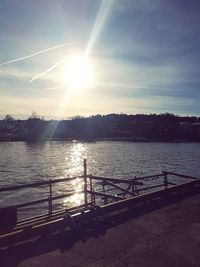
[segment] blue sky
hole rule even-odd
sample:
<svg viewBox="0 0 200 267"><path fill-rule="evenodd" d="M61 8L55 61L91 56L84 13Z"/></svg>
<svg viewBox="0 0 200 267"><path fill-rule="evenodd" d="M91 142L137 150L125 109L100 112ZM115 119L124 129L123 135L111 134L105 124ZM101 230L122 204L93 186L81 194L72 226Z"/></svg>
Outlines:
<svg viewBox="0 0 200 267"><path fill-rule="evenodd" d="M199 101L200 97L200 25L199 21L200 13L200 2L196 0L81 0L45 0L41 1L17 0L0 0L0 117L8 113L17 118L27 117L34 111L47 118L62 117L69 117L75 115L82 115L86 116L94 114L123 113L133 114L138 113L159 113L170 112L182 115L200 115ZM65 81L66 72L65 61L49 72L30 83L31 79L75 51L82 53L88 52L88 58L93 72L93 81L88 88L69 94L69 89ZM69 45L62 46L20 61L2 65L1 64L10 60L19 58L69 42Z"/></svg>

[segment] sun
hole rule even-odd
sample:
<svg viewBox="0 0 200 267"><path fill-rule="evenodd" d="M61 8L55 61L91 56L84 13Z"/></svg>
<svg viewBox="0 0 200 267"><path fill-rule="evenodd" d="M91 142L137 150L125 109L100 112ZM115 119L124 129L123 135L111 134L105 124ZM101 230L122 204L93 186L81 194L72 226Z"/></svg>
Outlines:
<svg viewBox="0 0 200 267"><path fill-rule="evenodd" d="M71 55L67 63L66 70L66 82L70 89L75 91L80 90L86 88L90 86L92 81L92 72L91 67L88 61L88 58L78 54L74 54L76 55Z"/></svg>

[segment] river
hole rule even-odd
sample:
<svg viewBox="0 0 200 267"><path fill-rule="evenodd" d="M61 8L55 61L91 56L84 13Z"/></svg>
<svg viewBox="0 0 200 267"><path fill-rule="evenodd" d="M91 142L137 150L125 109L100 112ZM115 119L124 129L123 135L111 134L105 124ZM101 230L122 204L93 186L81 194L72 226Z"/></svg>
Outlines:
<svg viewBox="0 0 200 267"><path fill-rule="evenodd" d="M137 176L149 175L159 173L164 170L200 177L200 143L159 143L127 142L101 141L88 143L73 141L74 142L48 141L47 142L37 143L15 142L4 142L0 143L0 187L4 186L21 184L52 179L79 175L83 175L83 159L87 158L88 173L109 177L121 177L125 178ZM27 200L31 201L45 195L48 196L48 188L42 192L37 189L25 190L19 190L14 193L1 193L0 202L1 207L7 205L26 202ZM80 180L67 185L68 189L77 189L80 185ZM54 188L54 194L58 194L66 191L63 185ZM70 200L70 204L80 204L82 199L75 197ZM56 203L57 207L63 207L69 200L61 200ZM30 208L26 207L25 211L30 213ZM41 208L34 208L38 211L43 210L42 205Z"/></svg>

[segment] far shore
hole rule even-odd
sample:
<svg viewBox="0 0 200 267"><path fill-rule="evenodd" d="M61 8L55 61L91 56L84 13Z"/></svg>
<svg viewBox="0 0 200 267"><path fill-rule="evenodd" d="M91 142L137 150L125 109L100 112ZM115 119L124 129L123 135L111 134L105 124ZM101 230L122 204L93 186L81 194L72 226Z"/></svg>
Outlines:
<svg viewBox="0 0 200 267"><path fill-rule="evenodd" d="M55 138L35 139L11 139L0 140L0 142L23 142L32 143L41 142L54 141L77 142L81 142L92 143L104 141L108 141L113 142L113 141L122 142L129 142L152 143L200 143L200 140L180 139L172 140L160 139L156 139L136 138L129 138L114 137L110 138L76 138L78 139L72 138Z"/></svg>

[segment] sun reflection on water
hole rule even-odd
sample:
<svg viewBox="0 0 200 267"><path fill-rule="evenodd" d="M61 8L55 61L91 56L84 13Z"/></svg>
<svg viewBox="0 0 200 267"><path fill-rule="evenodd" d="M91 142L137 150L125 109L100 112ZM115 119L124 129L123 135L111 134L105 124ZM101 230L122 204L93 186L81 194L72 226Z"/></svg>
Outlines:
<svg viewBox="0 0 200 267"><path fill-rule="evenodd" d="M79 205L83 204L84 196L84 195L79 193L75 193L74 195L69 198L65 200L64 199L64 204L66 204L66 206L71 206L71 207L75 206L79 206Z"/></svg>
<svg viewBox="0 0 200 267"><path fill-rule="evenodd" d="M83 173L83 159L86 158L87 158L87 151L86 146L82 143L74 142L71 148L71 149L70 153L69 151L66 152L67 154L65 159L67 164L70 168L68 171L68 176L70 173L70 176L82 175Z"/></svg>
<svg viewBox="0 0 200 267"><path fill-rule="evenodd" d="M73 144L71 148L71 151L66 151L66 155L67 154L65 158L66 162L66 166L70 166L69 167L66 171L65 169L66 177L73 177L83 175L83 159L88 157L87 156L87 151L86 147L83 143L73 142ZM75 206L83 204L84 196L82 193L78 193L83 189L83 178L78 178L76 179L71 181L70 184L70 190L75 191L74 195L65 199L64 198L63 204L66 206ZM69 189L69 185L67 186L68 188L66 189Z"/></svg>

